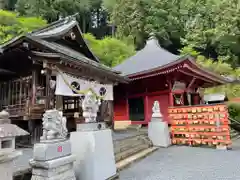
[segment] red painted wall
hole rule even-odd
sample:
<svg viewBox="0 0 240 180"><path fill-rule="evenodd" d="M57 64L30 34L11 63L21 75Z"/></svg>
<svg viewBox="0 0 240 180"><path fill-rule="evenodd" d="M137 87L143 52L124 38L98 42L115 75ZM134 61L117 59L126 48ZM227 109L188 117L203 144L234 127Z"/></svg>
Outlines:
<svg viewBox="0 0 240 180"><path fill-rule="evenodd" d="M129 116L127 98L139 97L143 97L144 99L144 106L145 120L143 121L132 121L132 124L148 124L148 123L151 119L152 111L152 107L153 103L155 100L159 100L161 108L161 110L165 120L167 121L167 108L169 104L169 94L168 96L169 91L167 86L166 85L166 77L164 76L160 76L156 77L152 77L147 79L143 79L131 82L130 83L126 85L120 84L118 86L114 87L114 120L117 121L129 120Z"/></svg>
<svg viewBox="0 0 240 180"><path fill-rule="evenodd" d="M161 112L163 116L163 120L166 121L168 121L168 114L169 98L169 94L167 93L162 94L161 92L160 92L153 95L149 95L145 96L145 102L144 100L145 110L145 120L143 121L134 121L131 123L136 124L147 124L151 119L152 112L152 108L154 101L158 100L160 104ZM125 120L129 120L129 117L127 99L125 98L121 98L123 99L115 99L114 102L114 120L116 121Z"/></svg>
<svg viewBox="0 0 240 180"><path fill-rule="evenodd" d="M125 98L121 98L123 99L115 99L114 102L114 120L116 121L125 120L129 120L128 107L127 103L127 99Z"/></svg>

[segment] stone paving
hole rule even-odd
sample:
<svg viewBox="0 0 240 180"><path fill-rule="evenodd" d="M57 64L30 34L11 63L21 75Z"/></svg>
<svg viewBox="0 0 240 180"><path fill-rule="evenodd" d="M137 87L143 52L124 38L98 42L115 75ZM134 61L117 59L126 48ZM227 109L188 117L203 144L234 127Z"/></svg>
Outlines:
<svg viewBox="0 0 240 180"><path fill-rule="evenodd" d="M228 151L205 148L200 148L180 146L173 146L166 149L161 148L155 152L151 155L140 161L135 163L128 168L120 172L120 180L240 180L240 140L237 146L233 148L233 150Z"/></svg>

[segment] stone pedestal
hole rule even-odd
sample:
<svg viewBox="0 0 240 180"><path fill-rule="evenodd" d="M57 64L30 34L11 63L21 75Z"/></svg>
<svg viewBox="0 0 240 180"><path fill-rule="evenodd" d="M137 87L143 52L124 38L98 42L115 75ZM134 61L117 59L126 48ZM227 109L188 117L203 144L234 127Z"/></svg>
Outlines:
<svg viewBox="0 0 240 180"><path fill-rule="evenodd" d="M75 156L72 155L71 150L71 145L69 140L65 140L61 141L57 140L56 141L52 140L50 141L42 142L34 145L34 150L33 159L29 161L32 168L32 179L30 180L76 180L73 167L73 164L75 160Z"/></svg>
<svg viewBox="0 0 240 180"><path fill-rule="evenodd" d="M22 153L21 151L17 151L10 149L3 149L5 150L0 150L0 179L3 180L12 180L13 178L13 164L14 158L15 160L18 156L22 155Z"/></svg>
<svg viewBox="0 0 240 180"><path fill-rule="evenodd" d="M156 121L150 121L148 125L148 136L149 138L152 142L154 146L165 147L166 147L170 146L171 142L169 132L168 124L166 122Z"/></svg>
<svg viewBox="0 0 240 180"><path fill-rule="evenodd" d="M116 168L114 154L113 145L112 134L110 129L106 129L96 130L97 124L90 123L89 125L85 124L85 128L80 128L81 130L71 133L70 139L72 147L72 151L76 156L76 160L74 164L74 167L77 180L105 180L110 178L116 176ZM94 127L92 130L88 127Z"/></svg>
<svg viewBox="0 0 240 180"><path fill-rule="evenodd" d="M152 112L152 118L148 125L148 136L149 138L152 142L154 146L164 147L168 147L171 143L169 131L168 125L167 123L163 121L163 117L160 110L160 105L158 101L155 101L153 105Z"/></svg>

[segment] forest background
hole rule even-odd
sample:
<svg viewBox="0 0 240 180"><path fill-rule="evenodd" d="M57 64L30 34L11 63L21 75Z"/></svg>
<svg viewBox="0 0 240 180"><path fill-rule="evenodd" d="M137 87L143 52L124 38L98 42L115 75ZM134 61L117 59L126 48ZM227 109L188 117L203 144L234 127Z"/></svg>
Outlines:
<svg viewBox="0 0 240 180"><path fill-rule="evenodd" d="M137 0L0 0L0 11L0 43L4 43L12 38L26 33L66 16L78 13L77 19L88 43L93 52L98 56L102 63L112 67L120 63L129 57L135 54L137 50L142 49L150 33L155 33L162 47L175 54L189 54L195 57L198 63L202 66L222 75L239 78L240 74L240 0ZM207 93L220 92L225 93L231 98L240 97L240 84L229 84L222 86L206 90Z"/></svg>

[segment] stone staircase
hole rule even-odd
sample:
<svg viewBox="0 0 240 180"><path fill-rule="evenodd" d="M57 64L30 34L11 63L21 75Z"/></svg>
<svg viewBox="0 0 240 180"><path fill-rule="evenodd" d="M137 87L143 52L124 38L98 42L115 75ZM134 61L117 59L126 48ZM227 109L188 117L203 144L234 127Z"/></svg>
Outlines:
<svg viewBox="0 0 240 180"><path fill-rule="evenodd" d="M231 138L232 140L240 138L240 134L239 131L234 130L236 129L231 128L230 133Z"/></svg>
<svg viewBox="0 0 240 180"><path fill-rule="evenodd" d="M232 140L240 138L240 125L239 121L235 120L236 119L229 118L230 126L230 132L231 138Z"/></svg>
<svg viewBox="0 0 240 180"><path fill-rule="evenodd" d="M123 139L114 140L114 147L115 161L118 162L127 158L133 155L152 147L152 144L147 135L145 132L139 133L139 134L132 136L123 138Z"/></svg>

